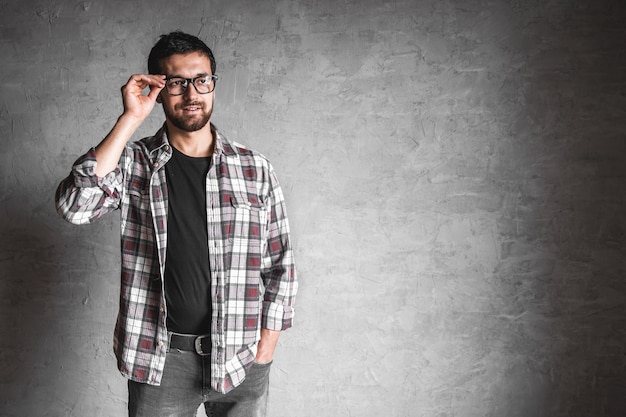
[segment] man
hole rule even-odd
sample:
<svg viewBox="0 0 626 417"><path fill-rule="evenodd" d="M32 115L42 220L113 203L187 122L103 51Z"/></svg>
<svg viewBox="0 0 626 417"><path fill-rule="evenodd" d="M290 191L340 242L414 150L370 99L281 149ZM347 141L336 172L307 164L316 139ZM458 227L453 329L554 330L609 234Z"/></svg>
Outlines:
<svg viewBox="0 0 626 417"><path fill-rule="evenodd" d="M199 38L178 31L162 36L151 51L148 62L149 74L132 75L122 90L124 111L103 141L76 161L69 176L60 183L56 193L57 211L72 224L87 224L116 209L121 213L121 281L120 308L115 329L114 348L120 372L129 379L129 416L193 416L202 402L209 416L249 417L265 415L269 372L279 333L291 326L297 283L283 195L270 162L261 155L226 139L210 122L214 99L216 63L212 52ZM163 105L165 125L152 137L129 143L131 137L157 103Z"/></svg>

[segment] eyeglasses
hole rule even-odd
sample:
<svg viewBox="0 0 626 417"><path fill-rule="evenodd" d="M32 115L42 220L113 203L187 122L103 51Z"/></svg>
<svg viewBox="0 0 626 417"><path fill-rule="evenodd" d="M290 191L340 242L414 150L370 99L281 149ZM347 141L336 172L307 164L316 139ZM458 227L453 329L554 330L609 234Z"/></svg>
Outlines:
<svg viewBox="0 0 626 417"><path fill-rule="evenodd" d="M194 87L199 94L207 94L213 92L218 76L216 75L203 75L193 78L171 77L165 79L166 90L170 96L176 96L184 94L190 83L194 85Z"/></svg>

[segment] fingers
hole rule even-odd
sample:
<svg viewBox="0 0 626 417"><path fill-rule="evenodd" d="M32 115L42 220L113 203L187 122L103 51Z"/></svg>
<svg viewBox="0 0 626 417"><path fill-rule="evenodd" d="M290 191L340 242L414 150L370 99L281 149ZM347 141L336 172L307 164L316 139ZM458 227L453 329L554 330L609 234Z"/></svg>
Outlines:
<svg viewBox="0 0 626 417"><path fill-rule="evenodd" d="M136 74L131 76L126 84L122 88L122 98L125 114L129 115L142 120L150 114L157 100L159 94L165 86L165 75L143 74ZM142 93L147 87L150 91L146 94Z"/></svg>
<svg viewBox="0 0 626 417"><path fill-rule="evenodd" d="M160 86L162 87L151 87L148 96L150 99L156 101L158 97L164 86Z"/></svg>
<svg viewBox="0 0 626 417"><path fill-rule="evenodd" d="M153 90L156 89L159 91L164 88L165 84L165 75L145 74L135 74L130 77L128 81L122 88L122 92L134 93L136 94L142 92L145 88L149 87Z"/></svg>

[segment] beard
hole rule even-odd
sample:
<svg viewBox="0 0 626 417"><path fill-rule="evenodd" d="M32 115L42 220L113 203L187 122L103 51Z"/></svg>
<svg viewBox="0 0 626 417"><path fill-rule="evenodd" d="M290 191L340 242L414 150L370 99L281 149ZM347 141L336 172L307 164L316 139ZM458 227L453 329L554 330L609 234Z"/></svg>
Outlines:
<svg viewBox="0 0 626 417"><path fill-rule="evenodd" d="M212 105L209 111L205 111L205 106L203 103L193 102L188 102L181 104L181 107L192 105L199 106L203 111L200 115L188 117L182 115L178 115L168 106L163 106L164 111L167 118L175 127L187 132L194 132L200 130L206 126L210 119L212 112Z"/></svg>

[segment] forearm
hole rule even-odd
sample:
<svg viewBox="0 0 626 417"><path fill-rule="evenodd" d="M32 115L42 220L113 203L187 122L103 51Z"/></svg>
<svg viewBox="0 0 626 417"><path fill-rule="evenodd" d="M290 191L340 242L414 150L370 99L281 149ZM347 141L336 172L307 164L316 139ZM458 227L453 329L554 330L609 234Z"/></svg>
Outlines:
<svg viewBox="0 0 626 417"><path fill-rule="evenodd" d="M258 344L257 354L255 360L258 363L266 363L270 362L273 358L275 349L280 335L280 331L271 330L267 329L261 329L261 338Z"/></svg>
<svg viewBox="0 0 626 417"><path fill-rule="evenodd" d="M95 173L99 177L103 177L115 170L117 166L125 146L143 121L131 116L121 115L118 119L112 130L105 138L95 149L96 159L97 163Z"/></svg>

